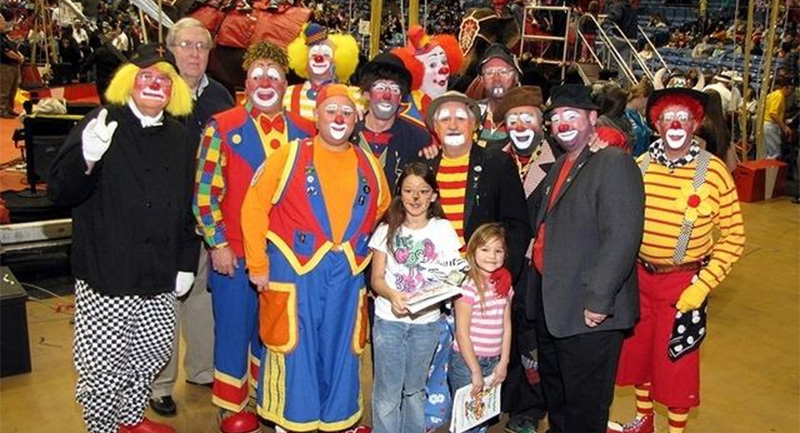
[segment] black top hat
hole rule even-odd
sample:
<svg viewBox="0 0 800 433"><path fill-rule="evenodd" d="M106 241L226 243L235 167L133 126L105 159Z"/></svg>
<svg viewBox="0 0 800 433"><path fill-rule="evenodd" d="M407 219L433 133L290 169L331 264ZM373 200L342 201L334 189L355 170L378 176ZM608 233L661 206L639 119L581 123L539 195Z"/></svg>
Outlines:
<svg viewBox="0 0 800 433"><path fill-rule="evenodd" d="M551 101L545 112L547 116L553 109L561 107L567 107L591 110L598 110L599 108L593 101L591 97L591 89L587 86L576 84L566 84L556 87L551 90Z"/></svg>
<svg viewBox="0 0 800 433"><path fill-rule="evenodd" d="M400 85L406 89L410 88L412 80L411 74L399 57L389 52L383 52L374 57L371 61L364 65L360 73L360 80L363 86L363 78L373 75L373 79L383 79L387 72L392 74L394 79L395 76L403 80Z"/></svg>
<svg viewBox="0 0 800 433"><path fill-rule="evenodd" d="M513 66L519 75L523 74L516 58L507 47L501 44L491 44L484 52L479 65L479 70L492 59L497 58L504 60L508 64Z"/></svg>
<svg viewBox="0 0 800 433"><path fill-rule="evenodd" d="M147 68L158 62L167 62L174 68L177 70L177 66L175 57L168 49L165 44L153 43L139 45L129 61L140 68Z"/></svg>

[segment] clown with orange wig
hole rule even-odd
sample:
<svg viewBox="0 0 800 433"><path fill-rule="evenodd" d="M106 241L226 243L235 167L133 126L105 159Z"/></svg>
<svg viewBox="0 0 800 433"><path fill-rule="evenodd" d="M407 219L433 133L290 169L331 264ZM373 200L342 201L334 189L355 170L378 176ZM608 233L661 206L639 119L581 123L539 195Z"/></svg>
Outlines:
<svg viewBox="0 0 800 433"><path fill-rule="evenodd" d="M736 188L731 175L722 161L700 147L693 135L703 122L708 95L689 88L674 87L653 92L648 101L646 117L660 136L639 159L645 190L644 232L638 256L638 277L641 314L631 334L623 341L616 381L618 385L635 387L636 418L627 424L609 423L608 432L654 433L654 400L667 407L669 433L682 433L687 423L690 409L699 405L700 345L706 334L707 299L710 292L718 287L742 253L745 240L744 228Z"/></svg>
<svg viewBox="0 0 800 433"><path fill-rule="evenodd" d="M174 428L147 420L144 413L153 379L171 357L175 319L174 299L187 293L193 283L198 254L191 207L193 165L191 155L194 147L184 126L166 114L181 116L191 113L192 100L189 88L177 72L174 57L162 44L141 45L130 61L116 72L105 95L108 104L88 114L70 133L53 163L48 192L52 201L59 205L73 207L72 271L76 280L74 360L78 376L76 396L83 409L83 418L90 433L174 433Z"/></svg>
<svg viewBox="0 0 800 433"><path fill-rule="evenodd" d="M287 52L289 59L289 67L299 76L307 80L301 84L293 85L288 87L283 98L283 105L288 111L298 114L303 118L313 122L316 105L317 95L322 86L333 83L340 83L347 84L350 77L355 71L358 64L359 49L355 38L349 34L331 33L324 27L315 23L311 23L303 29L300 35L291 42L287 48ZM349 90L354 100L359 101L360 97L359 89L350 86Z"/></svg>
<svg viewBox="0 0 800 433"><path fill-rule="evenodd" d="M447 91L449 78L453 72L459 70L463 61L463 56L455 36L443 34L432 36L427 35L421 26L415 25L408 29L408 42L405 47L393 49L392 53L400 57L406 67L412 75L412 84L408 104L401 114L416 121L424 128L427 109L432 100Z"/></svg>

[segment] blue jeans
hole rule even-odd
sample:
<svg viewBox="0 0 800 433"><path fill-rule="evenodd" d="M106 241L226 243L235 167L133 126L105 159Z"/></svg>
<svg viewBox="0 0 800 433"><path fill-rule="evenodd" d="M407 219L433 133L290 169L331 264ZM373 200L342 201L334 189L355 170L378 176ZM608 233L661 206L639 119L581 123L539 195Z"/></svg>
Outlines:
<svg viewBox="0 0 800 433"><path fill-rule="evenodd" d="M461 353L454 350L452 354L449 366L448 376L452 393L461 388L472 383L471 378L471 371L467 365ZM491 374L500 360L500 356L490 357L481 357L477 357L483 376L485 377ZM486 433L492 421L487 422L465 432L466 433Z"/></svg>
<svg viewBox="0 0 800 433"><path fill-rule="evenodd" d="M382 319L376 315L372 337L374 356L374 385L372 397L372 420L374 433L424 433L424 422L425 388L428 370L439 339L439 327L438 322L426 324L412 324Z"/></svg>
<svg viewBox="0 0 800 433"><path fill-rule="evenodd" d="M765 155L766 158L775 159L781 156L781 150L783 138L783 132L778 124L770 121L764 123L763 133L764 131Z"/></svg>

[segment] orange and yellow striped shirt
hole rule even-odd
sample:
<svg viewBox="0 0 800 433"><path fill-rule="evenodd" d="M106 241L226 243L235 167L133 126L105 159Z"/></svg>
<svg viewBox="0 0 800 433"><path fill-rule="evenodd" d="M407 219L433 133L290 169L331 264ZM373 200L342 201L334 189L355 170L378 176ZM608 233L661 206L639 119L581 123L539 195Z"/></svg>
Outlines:
<svg viewBox="0 0 800 433"><path fill-rule="evenodd" d="M451 223L463 245L467 245L464 236L464 210L468 171L469 169L469 152L463 156L453 159L448 158L443 155L440 164L436 178L440 191L440 201L446 217Z"/></svg>
<svg viewBox="0 0 800 433"><path fill-rule="evenodd" d="M673 265L673 257L684 216L695 219L684 262L698 261L710 255L710 262L699 272L696 284L703 284L710 290L719 285L742 254L745 241L744 227L736 189L732 177L721 160L712 155L704 183L696 192L692 186L698 159L682 167L676 167L673 172L652 160L644 174L645 198L645 219L643 239L639 254L643 260L658 265ZM714 228L719 230L720 237L714 241Z"/></svg>

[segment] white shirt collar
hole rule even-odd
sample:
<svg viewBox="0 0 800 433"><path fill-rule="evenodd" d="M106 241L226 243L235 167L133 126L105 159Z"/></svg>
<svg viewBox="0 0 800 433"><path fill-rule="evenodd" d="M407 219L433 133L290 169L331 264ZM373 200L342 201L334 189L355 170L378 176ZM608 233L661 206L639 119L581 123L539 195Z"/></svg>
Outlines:
<svg viewBox="0 0 800 433"><path fill-rule="evenodd" d="M132 98L129 98L128 103L129 108L131 109L133 113L140 121L143 128L157 126L161 126L163 123L163 110L159 112L157 116L148 116L142 113L138 108L134 102Z"/></svg>
<svg viewBox="0 0 800 433"><path fill-rule="evenodd" d="M199 82L196 90L194 91L192 96L195 101L199 99L199 98L202 94L204 90L209 84L209 80L207 75L205 74L204 73Z"/></svg>

